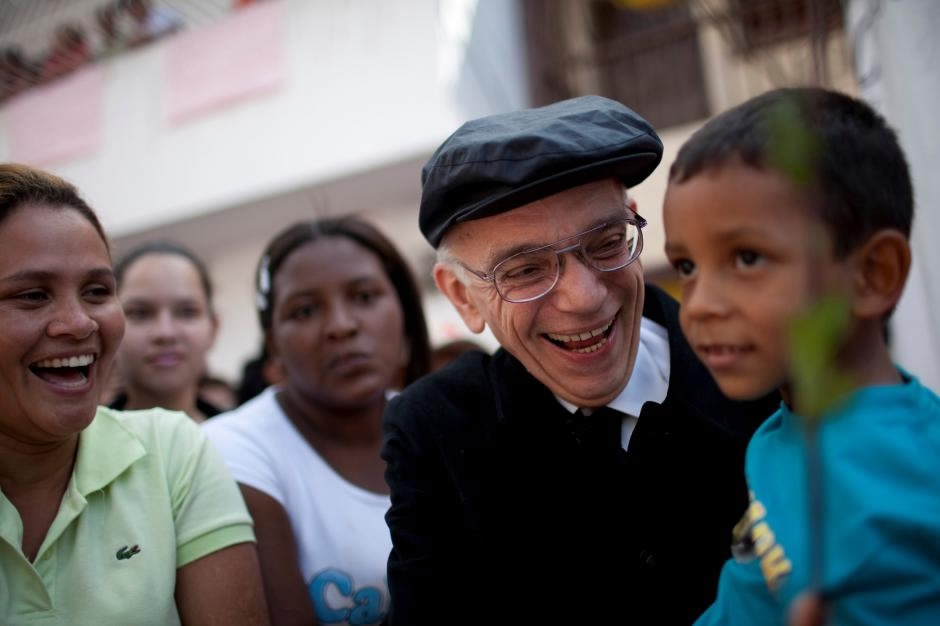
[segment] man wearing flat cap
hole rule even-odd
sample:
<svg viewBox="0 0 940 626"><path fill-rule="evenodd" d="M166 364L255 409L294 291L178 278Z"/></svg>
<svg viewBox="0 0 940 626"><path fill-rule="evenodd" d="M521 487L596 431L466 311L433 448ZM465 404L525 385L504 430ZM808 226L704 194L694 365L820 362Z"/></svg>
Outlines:
<svg viewBox="0 0 940 626"><path fill-rule="evenodd" d="M386 517L394 544L388 562L389 626L540 624L690 624L713 600L721 565L728 559L732 529L749 503L743 476L743 453L750 434L778 406L776 396L749 403L732 402L722 396L683 338L677 322L677 303L659 289L645 284L640 260L645 222L625 191L645 179L661 161L662 145L653 128L632 110L613 100L590 96L467 122L441 145L423 168L420 228L439 255L433 277L471 330L479 333L488 325L502 347L493 356L471 352L406 389L387 406L383 451L392 500Z"/></svg>

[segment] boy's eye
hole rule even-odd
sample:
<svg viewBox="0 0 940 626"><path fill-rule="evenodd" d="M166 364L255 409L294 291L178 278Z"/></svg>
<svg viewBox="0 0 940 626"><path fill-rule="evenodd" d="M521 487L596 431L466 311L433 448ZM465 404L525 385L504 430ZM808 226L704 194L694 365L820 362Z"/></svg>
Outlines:
<svg viewBox="0 0 940 626"><path fill-rule="evenodd" d="M763 255L752 250L741 250L735 253L735 263L740 268L748 268L756 266L762 263L764 259Z"/></svg>
<svg viewBox="0 0 940 626"><path fill-rule="evenodd" d="M679 278L688 278L695 272L695 266L693 262L687 259L678 259L672 263L679 275Z"/></svg>

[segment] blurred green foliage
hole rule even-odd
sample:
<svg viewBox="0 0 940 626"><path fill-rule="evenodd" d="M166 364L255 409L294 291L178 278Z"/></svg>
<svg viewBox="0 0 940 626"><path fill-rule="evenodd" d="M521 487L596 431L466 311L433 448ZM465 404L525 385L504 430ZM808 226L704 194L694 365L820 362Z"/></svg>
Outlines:
<svg viewBox="0 0 940 626"><path fill-rule="evenodd" d="M849 303L845 297L827 296L821 298L793 322L790 331L791 376L794 410L812 423L818 419L851 389L851 379L837 366L837 356L844 340L849 321ZM806 112L797 99L782 102L769 112L764 120L769 164L789 178L798 187L806 188L814 183L823 145L821 140L805 122ZM827 238L820 236L816 250L822 257L829 254ZM811 288L812 293L820 290Z"/></svg>
<svg viewBox="0 0 940 626"><path fill-rule="evenodd" d="M771 165L786 175L798 186L805 187L811 184L815 179L815 174L822 146L819 137L809 129L803 121L803 112L798 101L792 100L785 100L768 112L765 120L768 142L768 155Z"/></svg>
<svg viewBox="0 0 940 626"><path fill-rule="evenodd" d="M808 311L793 321L790 331L791 369L791 381L795 411L811 422L819 419L852 389L852 380L837 366L837 356L845 337L849 322L849 304L846 298L838 296L826 296L817 301Z"/></svg>

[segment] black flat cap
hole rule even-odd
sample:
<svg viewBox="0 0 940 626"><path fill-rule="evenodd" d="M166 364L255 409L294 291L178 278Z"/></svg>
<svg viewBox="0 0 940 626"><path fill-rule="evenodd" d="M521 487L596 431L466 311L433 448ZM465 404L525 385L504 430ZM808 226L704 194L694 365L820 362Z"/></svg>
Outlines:
<svg viewBox="0 0 940 626"><path fill-rule="evenodd" d="M630 188L647 178L661 161L663 146L652 126L632 110L617 101L598 96L582 96L541 107L490 116L466 122L437 149L422 170L422 196L419 217L420 230L431 245L437 248L447 230L456 223L498 214L570 188L605 178L617 178Z"/></svg>

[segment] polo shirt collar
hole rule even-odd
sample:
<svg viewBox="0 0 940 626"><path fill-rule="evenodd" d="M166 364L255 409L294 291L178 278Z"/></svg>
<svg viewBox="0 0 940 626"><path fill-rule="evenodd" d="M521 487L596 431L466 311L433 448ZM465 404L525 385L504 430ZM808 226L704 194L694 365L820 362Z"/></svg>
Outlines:
<svg viewBox="0 0 940 626"><path fill-rule="evenodd" d="M126 428L112 411L105 407L99 407L96 416L92 422L79 436L79 446L74 473L76 489L84 496L111 483L131 465L147 453L140 440Z"/></svg>

